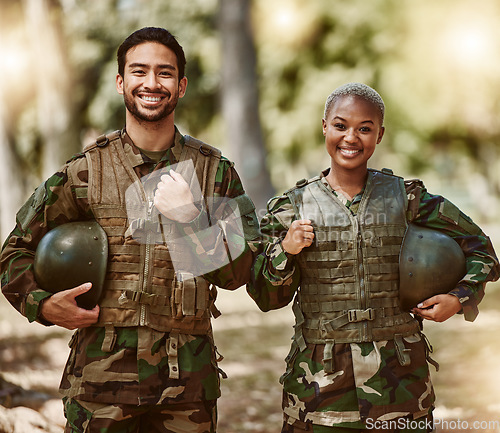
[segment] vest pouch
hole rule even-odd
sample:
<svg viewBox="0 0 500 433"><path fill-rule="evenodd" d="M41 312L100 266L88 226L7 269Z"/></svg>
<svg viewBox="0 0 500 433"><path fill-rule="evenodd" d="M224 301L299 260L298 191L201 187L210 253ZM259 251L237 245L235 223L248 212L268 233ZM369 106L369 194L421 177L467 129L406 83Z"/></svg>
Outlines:
<svg viewBox="0 0 500 433"><path fill-rule="evenodd" d="M177 272L173 281L171 301L172 316L178 319L185 317L197 318L201 319L205 316L209 303L209 284L204 278L196 277L192 274L188 272Z"/></svg>

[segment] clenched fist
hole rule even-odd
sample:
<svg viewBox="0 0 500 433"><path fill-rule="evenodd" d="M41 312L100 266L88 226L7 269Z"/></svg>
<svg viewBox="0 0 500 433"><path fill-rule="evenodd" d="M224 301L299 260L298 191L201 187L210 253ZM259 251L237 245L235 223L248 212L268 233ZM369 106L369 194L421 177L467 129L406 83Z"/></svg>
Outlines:
<svg viewBox="0 0 500 433"><path fill-rule="evenodd" d="M306 219L307 220L297 220L292 223L282 243L283 248L287 253L295 255L301 252L303 248L308 247L312 244L315 235L314 234L312 225L311 221Z"/></svg>
<svg viewBox="0 0 500 433"><path fill-rule="evenodd" d="M182 175L172 170L168 174L161 176L160 181L157 186L157 189L154 196L154 205L164 216L172 220L184 223L191 221L200 213L194 204L194 198L189 186Z"/></svg>

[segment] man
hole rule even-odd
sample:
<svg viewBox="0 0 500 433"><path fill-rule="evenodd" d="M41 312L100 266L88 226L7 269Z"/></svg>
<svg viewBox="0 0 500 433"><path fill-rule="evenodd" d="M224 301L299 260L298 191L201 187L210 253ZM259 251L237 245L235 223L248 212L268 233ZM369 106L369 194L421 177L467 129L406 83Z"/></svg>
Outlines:
<svg viewBox="0 0 500 433"><path fill-rule="evenodd" d="M67 432L212 432L216 430L216 399L220 396L218 358L212 335L210 317L218 313L214 305L216 290L210 284L232 290L248 282L253 257L247 241L256 237L258 232L254 206L246 195L233 165L213 147L180 133L173 122L177 101L186 93L185 59L182 47L166 29L144 28L130 35L118 49L117 92L123 95L126 109L126 128L98 139L39 187L17 215L17 225L4 245L1 258L2 291L11 304L30 320L77 330L70 343L71 351L60 386L64 399ZM109 250L103 293L94 309L79 308L76 297L92 289L89 282L54 294L36 284L32 258L40 241L51 230L71 221L96 221L106 231Z"/></svg>

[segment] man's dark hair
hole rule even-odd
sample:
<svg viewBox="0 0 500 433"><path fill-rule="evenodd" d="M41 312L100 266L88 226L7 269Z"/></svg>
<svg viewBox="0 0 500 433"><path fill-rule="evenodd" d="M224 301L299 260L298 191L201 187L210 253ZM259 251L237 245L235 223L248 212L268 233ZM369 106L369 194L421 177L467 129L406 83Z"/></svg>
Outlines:
<svg viewBox="0 0 500 433"><path fill-rule="evenodd" d="M132 48L140 44L147 42L156 42L162 44L173 51L176 54L179 73L179 80L184 77L186 61L183 49L175 37L167 30L163 28L151 27L146 27L136 31L126 38L119 48L117 53L118 67L118 71L121 76L124 77L125 60L127 52Z"/></svg>

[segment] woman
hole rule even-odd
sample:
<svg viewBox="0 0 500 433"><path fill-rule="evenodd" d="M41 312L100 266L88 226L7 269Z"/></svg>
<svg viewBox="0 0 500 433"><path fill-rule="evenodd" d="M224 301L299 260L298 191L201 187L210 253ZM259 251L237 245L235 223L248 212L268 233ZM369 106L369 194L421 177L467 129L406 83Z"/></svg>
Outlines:
<svg viewBox="0 0 500 433"><path fill-rule="evenodd" d="M254 276L247 290L263 311L280 308L294 300L293 310L296 318L295 331L285 373L281 378L284 389L283 405L284 419L282 432L422 431L432 431L432 411L435 398L429 374L429 347L421 331L422 318L440 322L462 311L468 321L477 316L477 306L483 295L485 282L498 279L499 265L490 241L470 219L443 197L429 194L420 180L406 181L390 172L368 169L368 162L384 134L384 102L377 92L364 84L350 83L336 89L327 99L322 122L326 148L332 165L315 178L300 181L283 195L269 200L267 214L261 221L262 233L268 235L254 264ZM444 232L458 242L466 257L467 273L449 293L434 296L420 303L410 312L401 310L399 299L399 253L408 222Z"/></svg>

